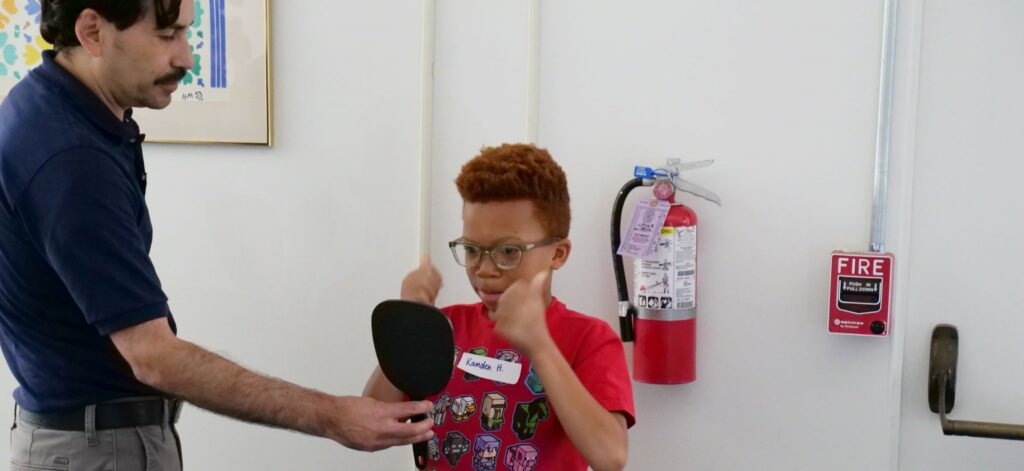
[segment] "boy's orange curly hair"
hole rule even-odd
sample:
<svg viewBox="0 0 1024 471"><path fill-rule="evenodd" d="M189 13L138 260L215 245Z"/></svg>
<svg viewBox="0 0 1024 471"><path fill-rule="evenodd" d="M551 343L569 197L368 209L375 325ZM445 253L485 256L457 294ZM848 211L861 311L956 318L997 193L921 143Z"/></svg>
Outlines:
<svg viewBox="0 0 1024 471"><path fill-rule="evenodd" d="M483 147L479 155L464 164L455 182L464 202L479 203L527 200L533 202L538 218L550 236L566 238L569 232L571 218L569 193L565 173L547 151L530 144L503 144L497 147Z"/></svg>

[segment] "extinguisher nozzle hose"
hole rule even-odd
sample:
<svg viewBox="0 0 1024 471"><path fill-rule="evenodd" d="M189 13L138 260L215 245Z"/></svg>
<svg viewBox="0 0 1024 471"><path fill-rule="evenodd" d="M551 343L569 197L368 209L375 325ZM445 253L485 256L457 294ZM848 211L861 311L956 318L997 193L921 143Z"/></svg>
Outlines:
<svg viewBox="0 0 1024 471"><path fill-rule="evenodd" d="M621 239L621 217L626 198L633 189L644 185L644 181L640 178L634 178L625 184L620 190L615 200L613 207L610 232L611 238L611 247L616 285L620 307L619 311L620 321L620 334L622 341L627 342L633 341L633 323L635 316L635 310L629 302L629 295L622 256L617 254Z"/></svg>

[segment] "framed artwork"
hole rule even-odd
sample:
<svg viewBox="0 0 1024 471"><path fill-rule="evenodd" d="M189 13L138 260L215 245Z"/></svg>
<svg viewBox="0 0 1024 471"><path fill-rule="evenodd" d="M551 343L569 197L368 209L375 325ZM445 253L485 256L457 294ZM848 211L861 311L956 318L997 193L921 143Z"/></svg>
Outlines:
<svg viewBox="0 0 1024 471"><path fill-rule="evenodd" d="M194 59L194 66L181 81L170 106L163 110L137 109L134 116L147 136L147 142L200 143L222 143L271 145L273 140L270 20L270 0L183 0L183 6L193 4L195 9L195 20L186 33ZM51 47L39 36L40 0L0 0L0 99L33 68L42 63L41 52Z"/></svg>

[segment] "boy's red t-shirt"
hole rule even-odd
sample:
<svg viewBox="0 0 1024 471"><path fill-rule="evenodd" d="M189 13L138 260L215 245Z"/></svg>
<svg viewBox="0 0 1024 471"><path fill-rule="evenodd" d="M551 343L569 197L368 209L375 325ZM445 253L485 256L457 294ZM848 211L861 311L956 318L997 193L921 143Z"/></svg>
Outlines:
<svg viewBox="0 0 1024 471"><path fill-rule="evenodd" d="M429 444L429 459L427 469L488 471L587 470L587 465L564 431L539 379L530 366L530 360L494 332L495 322L489 319L482 303L468 305L455 305L442 309L452 322L456 347L456 364L463 353L468 352L523 364L522 371L516 384L505 384L471 375L457 368L444 391L427 399L434 402L435 437ZM636 422L632 392L622 344L608 324L598 319L569 310L562 302L554 298L545 313L551 336L583 385L604 409L624 414L630 427Z"/></svg>

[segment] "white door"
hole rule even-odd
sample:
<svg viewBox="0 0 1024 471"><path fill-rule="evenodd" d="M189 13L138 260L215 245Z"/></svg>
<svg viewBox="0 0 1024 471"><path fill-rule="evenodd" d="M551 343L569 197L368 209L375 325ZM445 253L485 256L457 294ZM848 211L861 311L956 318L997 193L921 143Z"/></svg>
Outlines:
<svg viewBox="0 0 1024 471"><path fill-rule="evenodd" d="M1024 259L1024 3L1017 0L917 0L904 3L900 21L905 52L898 73L904 86L897 88L896 102L904 105L896 120L903 130L897 146L899 158L912 158L912 179L902 178L904 188L912 184L909 230L909 252L905 252L905 336L899 465L899 470L997 470L1024 469L1024 442L942 435L938 417L928 409L927 386L930 335L935 324L948 323L957 326L960 340L955 407L949 417L956 419L1024 424L1024 308L1021 304L1024 281L1020 266Z"/></svg>

